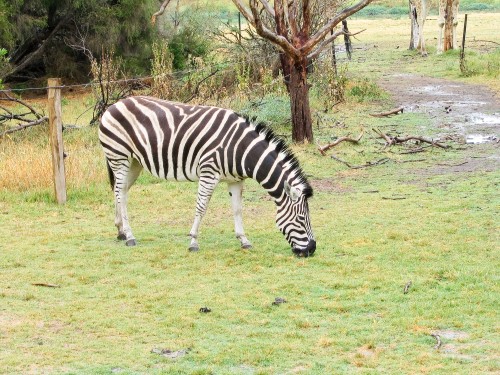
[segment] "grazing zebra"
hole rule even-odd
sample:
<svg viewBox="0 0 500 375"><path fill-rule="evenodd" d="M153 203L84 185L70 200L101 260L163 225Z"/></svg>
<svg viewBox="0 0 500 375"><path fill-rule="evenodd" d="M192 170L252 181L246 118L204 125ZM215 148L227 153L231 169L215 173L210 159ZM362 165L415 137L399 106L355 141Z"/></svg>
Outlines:
<svg viewBox="0 0 500 375"><path fill-rule="evenodd" d="M199 249L197 238L200 223L215 188L219 181L227 182L233 210L236 236L240 241L242 248L250 248L251 244L244 233L242 218L242 195L243 181L247 178L254 178L267 190L277 205L277 225L292 247L293 252L300 256L308 256L315 251L316 244L311 228L307 199L312 196L312 189L300 167L297 160L282 141L263 125L254 126L249 121L230 110L215 107L186 105L144 96L136 96L122 100L109 107L102 117L99 129L99 138L106 156L110 181L115 194L115 224L118 229L118 238L126 241L126 245L132 246L136 244L129 222L127 211L127 193L144 167L158 178L181 181L199 181L195 218L190 234L191 239L189 250L194 251Z"/></svg>

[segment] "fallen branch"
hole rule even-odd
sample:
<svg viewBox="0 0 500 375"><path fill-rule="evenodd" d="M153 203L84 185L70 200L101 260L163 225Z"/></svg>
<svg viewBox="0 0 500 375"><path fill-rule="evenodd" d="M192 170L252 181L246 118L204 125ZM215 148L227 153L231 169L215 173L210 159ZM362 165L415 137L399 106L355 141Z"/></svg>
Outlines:
<svg viewBox="0 0 500 375"><path fill-rule="evenodd" d="M482 40L473 38L475 39L472 41L477 42L485 42L492 43L498 45L500 45L500 43L494 41L486 40Z"/></svg>
<svg viewBox="0 0 500 375"><path fill-rule="evenodd" d="M391 115L395 115L401 113L403 113L404 109L404 107L400 107L396 108L386 112L376 113L370 114L370 116L377 117L390 117Z"/></svg>
<svg viewBox="0 0 500 375"><path fill-rule="evenodd" d="M407 294L412 284L412 281L411 280L407 282L405 286L403 291L405 295L406 294Z"/></svg>
<svg viewBox="0 0 500 375"><path fill-rule="evenodd" d="M45 117L39 118L39 119L26 124L19 125L16 127L7 130L0 134L0 138L2 138L6 135L15 132L26 129L27 128L42 124L43 123L48 120L48 116L43 116Z"/></svg>
<svg viewBox="0 0 500 375"><path fill-rule="evenodd" d="M339 158L334 155L331 155L331 158L344 164L351 169L360 169L374 166L383 164L389 161L391 160L388 158L384 158L377 160L373 162L369 161L362 165L353 165Z"/></svg>
<svg viewBox="0 0 500 375"><path fill-rule="evenodd" d="M401 197L382 197L383 200L404 200L408 198L405 197L399 196Z"/></svg>
<svg viewBox="0 0 500 375"><path fill-rule="evenodd" d="M60 286L56 284L42 283L32 283L33 286L47 287L54 288L59 288Z"/></svg>
<svg viewBox="0 0 500 375"><path fill-rule="evenodd" d="M397 136L393 137L384 133L378 129L373 128L372 130L381 138L386 141L384 148L398 144L407 142L413 140L418 141L423 143L427 143L433 146L439 147L445 149L447 149L449 146L440 143L436 141L419 136L411 136L401 137Z"/></svg>
<svg viewBox="0 0 500 375"><path fill-rule="evenodd" d="M435 333L431 334L431 336L435 338L437 342L435 346L433 347L437 350L439 350L442 344L442 342L440 336L437 334L433 334Z"/></svg>
<svg viewBox="0 0 500 375"><path fill-rule="evenodd" d="M464 161L464 162L456 164L441 163L437 163L437 165L441 166L456 167L464 165L468 163L468 161Z"/></svg>
<svg viewBox="0 0 500 375"><path fill-rule="evenodd" d="M348 142L358 144L363 136L364 134L364 129L363 129L360 134L357 138L352 138L348 136L340 137L338 138L333 142L327 145L323 146L318 145L318 149L323 156L326 156L326 151L336 146L342 142Z"/></svg>

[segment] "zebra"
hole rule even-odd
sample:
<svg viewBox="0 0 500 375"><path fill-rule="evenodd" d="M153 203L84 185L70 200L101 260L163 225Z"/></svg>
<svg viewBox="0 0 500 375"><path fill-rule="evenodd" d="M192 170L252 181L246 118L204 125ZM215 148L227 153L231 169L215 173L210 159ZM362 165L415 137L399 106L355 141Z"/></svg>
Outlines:
<svg viewBox="0 0 500 375"><path fill-rule="evenodd" d="M128 191L143 169L162 179L180 181L198 181L198 192L194 222L190 231L190 251L199 251L198 236L201 220L206 212L208 203L217 184L221 181L227 182L234 218L235 234L244 249L253 247L244 232L242 216L242 193L244 179L253 178L266 190L277 206L276 223L297 256L307 257L315 252L316 242L311 227L308 200L313 194L313 190L300 166L298 161L282 139L278 138L269 128L262 124L255 125L248 119L230 110L217 107L177 103L146 96L132 96L111 105L102 116L99 128L99 138L105 154L110 181L115 197L115 224L118 229L118 240L124 240L127 246L136 246L136 241L129 224L127 209Z"/></svg>

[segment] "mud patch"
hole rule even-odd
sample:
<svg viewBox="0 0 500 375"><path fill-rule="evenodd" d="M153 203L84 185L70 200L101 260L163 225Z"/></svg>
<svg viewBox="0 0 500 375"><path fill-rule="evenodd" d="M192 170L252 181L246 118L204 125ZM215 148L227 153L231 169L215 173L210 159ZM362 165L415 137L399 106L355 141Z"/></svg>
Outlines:
<svg viewBox="0 0 500 375"><path fill-rule="evenodd" d="M469 134L480 135L487 137L498 137L498 127L500 123L500 102L493 92L484 86L468 84L412 74L388 74L379 81L379 85L392 94L395 101L409 112L428 114L433 126L440 128L446 128L452 131L459 132L465 139Z"/></svg>
<svg viewBox="0 0 500 375"><path fill-rule="evenodd" d="M471 134L470 134L466 136L465 141L466 144L481 144L491 142L495 142L498 140L496 136L492 135Z"/></svg>

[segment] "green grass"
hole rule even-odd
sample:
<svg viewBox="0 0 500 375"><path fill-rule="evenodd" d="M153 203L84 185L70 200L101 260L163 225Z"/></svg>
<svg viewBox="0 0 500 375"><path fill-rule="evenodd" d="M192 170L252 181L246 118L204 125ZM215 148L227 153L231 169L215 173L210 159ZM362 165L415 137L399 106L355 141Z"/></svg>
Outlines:
<svg viewBox="0 0 500 375"><path fill-rule="evenodd" d="M69 154L69 200L65 206L54 205L42 127L18 134L0 144L0 292L0 373L101 374L292 374L380 374L469 374L498 373L498 275L499 263L498 208L498 169L490 157L498 150L494 143L474 146L452 144L451 150L429 149L425 154L401 155L399 147L384 151L369 129L376 127L410 134L424 130L429 137L439 134L425 114L405 113L394 118L372 118L368 114L394 105L382 92L370 89L378 77L398 69L479 83L482 76L461 77L452 53L423 59L395 47L408 40L406 35L372 32L359 42L382 47L355 52L355 59L349 66L350 84L374 95L348 95L347 102L326 113L315 113L324 119L315 125L315 138L321 145L348 133L358 135L361 126L367 129L361 145L342 144L329 152L355 165L388 157L390 162L371 168L352 170L331 158L321 156L314 145L294 148L316 191L310 203L312 225L319 244L314 258L296 259L274 223L274 206L260 186L249 180L244 193L244 215L246 231L255 249L242 251L234 234L229 200L223 184L217 189L201 228L199 253L187 252L196 196L196 184L160 182L144 173L131 191L128 214L139 245L131 249L115 239L114 208L95 127L65 132L65 146ZM266 96L263 103L246 104L249 112L282 125L285 117L283 100L278 96ZM66 100L63 110L66 122L83 124L91 115L75 121L87 100L80 96ZM180 350L192 348L186 355L173 360L150 352L154 349ZM383 23L387 30L402 30L406 24ZM434 333L440 334L444 345L436 351ZM284 297L288 303L272 306L275 297ZM312 105L319 111L321 97L312 97ZM58 284L59 288L39 287L32 283ZM453 167L466 161L475 168ZM200 307L210 307L211 313L199 313ZM411 280L412 284L406 295L402 289ZM25 158L25 151L37 157ZM361 54L368 59L355 60Z"/></svg>
<svg viewBox="0 0 500 375"><path fill-rule="evenodd" d="M60 208L38 193L18 194L3 192L0 202L1 273L0 314L2 372L109 373L116 367L127 373L284 373L299 369L312 374L365 372L420 373L430 370L440 373L482 373L498 371L495 353L498 346L497 321L498 220L495 179L499 173L433 174L423 178L433 162L393 163L368 170L346 171L334 161L318 156L313 148L299 150L305 169L318 187L311 203L312 220L318 243L317 255L309 259L296 259L273 223L274 209L261 188L251 182L245 193L247 233L255 245L253 251L241 251L233 235L229 202L222 186L217 190L202 228L199 253L189 254L187 233L194 213L195 184L152 183L144 176L131 193L130 208L131 221L140 245L129 249L114 239L113 204L106 183L69 193L70 201ZM431 333L438 330L450 330L465 335L460 340L444 340L444 347L437 352ZM150 352L152 348L193 349L185 356L174 361ZM56 283L60 288L33 287L32 282ZM279 306L270 305L275 297L285 297L288 302ZM408 294L403 294L403 287L410 279L413 283ZM207 305L213 312L201 315L198 309ZM437 150L432 156L440 160L447 157ZM403 196L404 200L382 199Z"/></svg>

